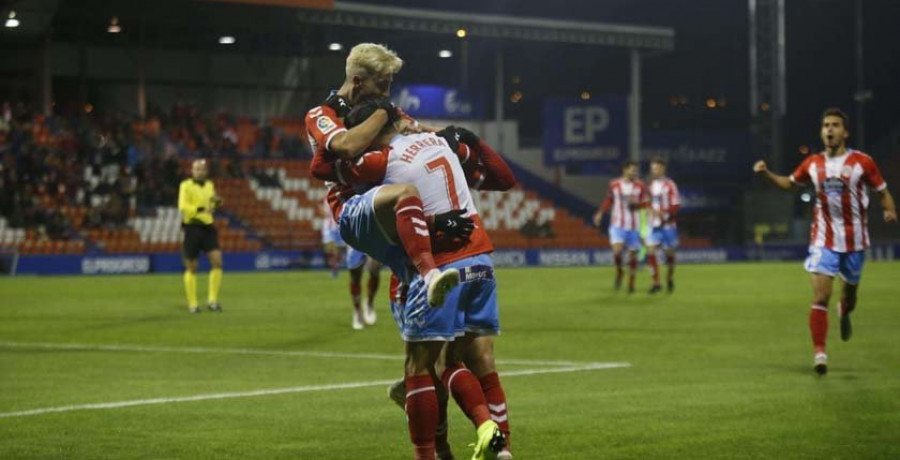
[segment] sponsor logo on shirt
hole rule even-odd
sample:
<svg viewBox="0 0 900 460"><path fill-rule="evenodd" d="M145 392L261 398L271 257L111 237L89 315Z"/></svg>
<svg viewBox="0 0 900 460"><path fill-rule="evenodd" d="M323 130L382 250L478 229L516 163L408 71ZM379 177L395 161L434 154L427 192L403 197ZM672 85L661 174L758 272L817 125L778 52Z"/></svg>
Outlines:
<svg viewBox="0 0 900 460"><path fill-rule="evenodd" d="M824 192L828 195L840 195L844 192L845 185L844 181L838 177L829 177L824 180L823 187Z"/></svg>

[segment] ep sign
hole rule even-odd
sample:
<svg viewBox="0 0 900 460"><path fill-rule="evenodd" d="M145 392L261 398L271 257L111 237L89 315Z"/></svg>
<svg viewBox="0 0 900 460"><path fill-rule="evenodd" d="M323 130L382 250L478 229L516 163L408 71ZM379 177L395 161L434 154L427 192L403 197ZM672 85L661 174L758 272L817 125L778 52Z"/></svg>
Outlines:
<svg viewBox="0 0 900 460"><path fill-rule="evenodd" d="M602 133L608 129L610 122L610 117L609 112L605 107L597 106L589 106L585 107L567 107L564 111L564 139L566 144L577 144L594 143L598 133Z"/></svg>
<svg viewBox="0 0 900 460"><path fill-rule="evenodd" d="M623 96L610 95L600 97L587 101L570 99L560 100L550 100L545 102L543 116L544 133L543 138L545 165L550 166L565 164L597 165L602 164L613 166L625 159L627 147L627 99Z"/></svg>

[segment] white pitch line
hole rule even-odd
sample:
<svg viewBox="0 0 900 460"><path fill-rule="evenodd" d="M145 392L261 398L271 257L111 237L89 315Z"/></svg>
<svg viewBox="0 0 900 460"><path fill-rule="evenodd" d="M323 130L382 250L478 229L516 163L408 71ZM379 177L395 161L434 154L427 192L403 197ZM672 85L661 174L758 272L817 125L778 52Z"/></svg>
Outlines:
<svg viewBox="0 0 900 460"><path fill-rule="evenodd" d="M65 412L83 410L94 410L111 409L144 405L151 405L186 402L221 399L262 396L292 393L335 390L366 387L393 384L394 380L375 381L325 385L305 386L243 392L220 393L190 396L185 397L159 398L126 401L107 403L100 403L43 408L14 412L0 413L0 418L9 418L44 414L48 413Z"/></svg>
<svg viewBox="0 0 900 460"><path fill-rule="evenodd" d="M12 412L0 413L0 418L11 418L40 415L44 414L88 410L101 410L122 408L147 405L153 405L212 400L263 396L320 391L328 391L390 385L397 380L379 380L373 381L294 387L251 391L208 394L182 397L159 398L103 403L99 403L42 408ZM630 363L590 363L586 365L551 369L533 369L505 372L499 373L503 377L510 377L542 374L565 373L631 367Z"/></svg>
<svg viewBox="0 0 900 460"><path fill-rule="evenodd" d="M341 358L402 361L405 357L398 355L363 353L329 352L257 349L239 348L185 347L155 346L120 344L107 345L97 344L23 342L0 342L0 347L15 348L33 348L67 350L138 352L217 354L261 355L274 356L295 356L325 358ZM512 359L506 360L498 359L497 364L539 366L581 366L591 364L586 362L531 360L524 360Z"/></svg>

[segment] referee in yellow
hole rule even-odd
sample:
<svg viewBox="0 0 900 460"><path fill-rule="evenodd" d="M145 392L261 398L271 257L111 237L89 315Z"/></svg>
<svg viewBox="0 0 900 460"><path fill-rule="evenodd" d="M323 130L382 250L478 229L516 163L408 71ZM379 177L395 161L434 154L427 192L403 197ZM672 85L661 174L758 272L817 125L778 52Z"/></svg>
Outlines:
<svg viewBox="0 0 900 460"><path fill-rule="evenodd" d="M179 188L178 207L182 215L182 226L184 231L183 252L185 266L184 283L190 313L197 313L201 311L198 305L196 288L197 282L198 257L201 252L205 252L209 259L211 267L209 278L208 307L211 311L219 312L223 311L218 302L218 295L222 279L222 254L219 248L216 229L213 225L213 212L222 205L223 201L216 193L212 181L208 179L208 167L205 159L192 162L192 177L182 181Z"/></svg>

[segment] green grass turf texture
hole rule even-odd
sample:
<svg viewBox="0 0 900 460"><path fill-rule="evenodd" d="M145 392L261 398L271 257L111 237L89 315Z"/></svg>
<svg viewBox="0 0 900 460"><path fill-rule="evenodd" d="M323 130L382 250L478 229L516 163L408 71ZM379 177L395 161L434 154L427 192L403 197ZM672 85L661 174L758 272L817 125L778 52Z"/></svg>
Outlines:
<svg viewBox="0 0 900 460"><path fill-rule="evenodd" d="M674 295L647 296L648 275L641 271L636 295L613 292L611 268L499 269L503 334L496 342L497 358L632 363L630 368L509 377L505 379L516 459L675 459L900 458L900 331L898 263L870 263L865 269L853 340L841 343L833 309L829 339L830 374L823 378L814 375L807 321L810 299L807 275L798 264L680 265ZM392 379L402 375L401 342L386 308L386 276L378 300L379 324L362 332L351 331L346 272L332 281L325 272L226 273L221 298L226 313L189 315L184 307L181 275L101 277L25 277L0 279L0 367L0 413L59 406ZM371 387L0 418L0 459L62 458L95 459L403 459L412 457L403 413L387 399L385 386ZM199 353L73 350L10 346L10 342L110 344L396 354L397 360ZM451 402L451 442L458 458L469 458L474 429ZM541 367L505 365L501 371ZM207 278L200 278L202 300Z"/></svg>

